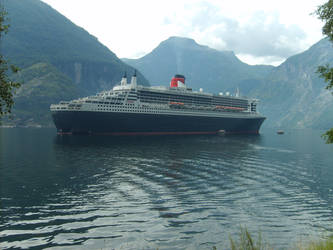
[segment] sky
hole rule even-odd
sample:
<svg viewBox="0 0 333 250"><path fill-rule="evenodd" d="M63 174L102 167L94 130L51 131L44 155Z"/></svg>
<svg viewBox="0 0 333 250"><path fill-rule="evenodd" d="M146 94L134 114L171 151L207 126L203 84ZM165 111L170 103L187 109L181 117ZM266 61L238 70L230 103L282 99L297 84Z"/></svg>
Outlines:
<svg viewBox="0 0 333 250"><path fill-rule="evenodd" d="M181 0L93 0L43 0L74 23L88 31L120 58L139 58L150 52L162 42L172 36L177 36L193 38L197 43L219 50L231 50L244 62L251 64L265 64L278 65L291 56L304 51L324 37L321 32L322 24L313 13L318 6L328 1L326 0Z"/></svg>

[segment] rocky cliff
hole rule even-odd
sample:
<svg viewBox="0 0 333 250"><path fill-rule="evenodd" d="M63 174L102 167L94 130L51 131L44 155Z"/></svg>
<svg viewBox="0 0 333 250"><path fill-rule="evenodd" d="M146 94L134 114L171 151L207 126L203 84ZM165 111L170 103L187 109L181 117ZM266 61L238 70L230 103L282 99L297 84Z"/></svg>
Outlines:
<svg viewBox="0 0 333 250"><path fill-rule="evenodd" d="M325 89L326 83L320 78L316 72L319 65L333 64L333 48L331 44L327 39L323 39L304 52L289 58L283 63L272 71L257 87L249 91L250 96L258 96L261 100L261 111L270 118L266 121L266 125L275 127L306 128L311 128L326 129L333 126L332 118L333 112L333 97L329 91Z"/></svg>

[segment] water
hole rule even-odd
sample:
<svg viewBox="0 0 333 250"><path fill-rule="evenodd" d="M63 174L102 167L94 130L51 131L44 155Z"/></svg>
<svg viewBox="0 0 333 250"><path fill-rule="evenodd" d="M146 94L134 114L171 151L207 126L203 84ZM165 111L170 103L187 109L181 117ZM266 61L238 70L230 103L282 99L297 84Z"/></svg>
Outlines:
<svg viewBox="0 0 333 250"><path fill-rule="evenodd" d="M321 132L304 130L287 131L285 135L277 135L275 131L263 130L261 136L173 136L139 137L65 136L57 136L54 129L0 129L0 249L14 248L93 249L210 249L215 245L220 249L229 249L229 235L236 238L242 224L254 233L261 231L264 238L277 249L284 249L303 239L319 239L332 234L333 228L333 145L326 145L320 137Z"/></svg>

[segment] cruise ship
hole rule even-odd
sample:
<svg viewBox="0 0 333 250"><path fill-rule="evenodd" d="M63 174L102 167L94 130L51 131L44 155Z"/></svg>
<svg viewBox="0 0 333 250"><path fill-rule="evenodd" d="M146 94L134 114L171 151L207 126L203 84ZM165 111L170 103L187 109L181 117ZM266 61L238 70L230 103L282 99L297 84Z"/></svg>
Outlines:
<svg viewBox="0 0 333 250"><path fill-rule="evenodd" d="M129 83L125 74L118 85L114 86L112 90L100 92L96 95L69 101L62 101L58 104L51 104L50 109L56 127L59 134L94 134L119 135L199 134L235 133L258 134L265 117L259 114L257 110L258 99L241 98L237 93L232 97L229 92L216 94L206 93L202 90L194 91L186 86L184 75L175 75L172 79L169 87L161 86L148 87L137 84L137 79L135 71Z"/></svg>

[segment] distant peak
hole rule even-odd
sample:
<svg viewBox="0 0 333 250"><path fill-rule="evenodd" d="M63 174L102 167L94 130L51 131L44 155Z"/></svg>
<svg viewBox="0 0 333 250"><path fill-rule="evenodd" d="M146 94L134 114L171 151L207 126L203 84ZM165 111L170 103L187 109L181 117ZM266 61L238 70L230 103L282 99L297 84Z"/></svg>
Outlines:
<svg viewBox="0 0 333 250"><path fill-rule="evenodd" d="M199 46L194 39L190 38L174 36L171 36L166 40L161 43L170 44L181 46Z"/></svg>
<svg viewBox="0 0 333 250"><path fill-rule="evenodd" d="M179 41L183 41L192 42L196 43L194 39L185 37L184 37L173 36L169 37L166 41L176 42Z"/></svg>

